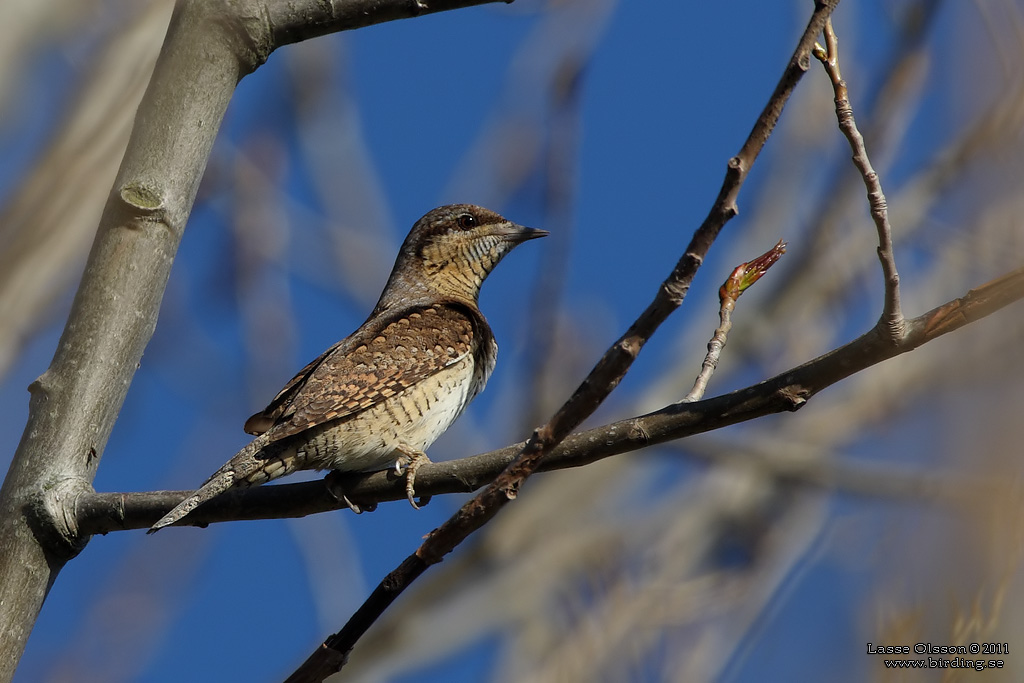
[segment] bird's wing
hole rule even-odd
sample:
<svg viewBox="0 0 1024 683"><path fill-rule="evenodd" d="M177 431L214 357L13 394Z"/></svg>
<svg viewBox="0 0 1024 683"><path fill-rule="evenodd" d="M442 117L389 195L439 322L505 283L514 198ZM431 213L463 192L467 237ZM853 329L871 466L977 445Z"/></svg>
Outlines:
<svg viewBox="0 0 1024 683"><path fill-rule="evenodd" d="M313 373L322 362L348 343L356 334L336 343L302 369L286 384L265 409L249 417L243 427L244 431L250 434L259 435L269 430L287 411L292 402Z"/></svg>
<svg viewBox="0 0 1024 683"><path fill-rule="evenodd" d="M277 441L316 426L361 412L460 360L475 351L474 330L478 315L461 306L434 305L410 308L364 324L361 328L308 365L293 378L264 411L250 418L245 425L267 431L271 441Z"/></svg>

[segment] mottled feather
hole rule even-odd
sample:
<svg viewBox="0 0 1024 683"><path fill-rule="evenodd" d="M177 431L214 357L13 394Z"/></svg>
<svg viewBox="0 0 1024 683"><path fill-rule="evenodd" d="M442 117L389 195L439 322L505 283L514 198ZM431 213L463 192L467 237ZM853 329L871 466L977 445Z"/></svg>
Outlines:
<svg viewBox="0 0 1024 683"><path fill-rule="evenodd" d="M481 356L495 355L490 348L475 349L473 339L491 339L491 329L481 315L460 304L451 303L414 307L365 324L351 336L335 345L296 375L263 411L249 418L245 426L250 433L268 432L269 442L279 441L314 427L359 413L457 362L468 353L477 352ZM494 366L494 359L481 357L477 360L482 367ZM255 424L263 427L259 432L250 430ZM431 339L431 345L424 344L423 339Z"/></svg>
<svg viewBox="0 0 1024 683"><path fill-rule="evenodd" d="M477 304L480 286L494 266L516 245L547 233L513 224L492 211L471 205L450 205L428 212L413 227L399 251L393 270L373 312L357 331L329 349L294 376L263 411L249 418L244 429L258 437L223 465L207 482L152 526L151 532L180 520L199 505L231 488L257 485L300 469L372 470L400 461L407 465L407 497L414 506L414 472L427 458L424 451L453 422L484 386L495 365L497 349L492 333Z"/></svg>

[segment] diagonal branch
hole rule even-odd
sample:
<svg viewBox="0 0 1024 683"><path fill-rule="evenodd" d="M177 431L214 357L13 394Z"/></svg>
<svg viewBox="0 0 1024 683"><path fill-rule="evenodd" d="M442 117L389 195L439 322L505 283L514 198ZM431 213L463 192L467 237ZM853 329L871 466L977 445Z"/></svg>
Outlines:
<svg viewBox="0 0 1024 683"><path fill-rule="evenodd" d="M437 563L471 534L489 521L507 502L515 497L521 485L537 468L541 460L593 412L618 384L647 340L664 320L681 304L700 265L723 226L737 213L736 198L749 170L776 124L784 106L796 85L809 66L810 54L818 35L838 1L816 2L816 8L780 81L738 155L731 159L718 198L669 277L662 284L652 302L627 331L606 353L572 396L545 425L536 430L521 452L497 478L446 522L429 534L421 546L382 581L340 632L327 639L288 680L293 682L318 681L341 668L355 643L369 627L406 588L431 565Z"/></svg>

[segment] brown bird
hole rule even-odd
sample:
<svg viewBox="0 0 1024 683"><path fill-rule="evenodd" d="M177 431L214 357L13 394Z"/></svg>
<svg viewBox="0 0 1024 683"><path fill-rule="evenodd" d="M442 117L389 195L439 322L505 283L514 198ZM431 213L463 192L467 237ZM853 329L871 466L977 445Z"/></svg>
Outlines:
<svg viewBox="0 0 1024 683"><path fill-rule="evenodd" d="M392 466L406 471L408 498L415 508L414 481L417 468L428 460L424 451L447 429L485 385L495 366L497 345L489 325L478 308L478 293L485 278L505 255L521 242L547 235L546 231L522 227L487 209L471 205L451 205L434 209L416 222L402 246L382 295L367 320L353 333L303 368L263 411L249 418L243 429L258 437L236 454L198 489L152 526L149 533L179 521L204 502L233 487L254 486L298 470L376 471Z"/></svg>

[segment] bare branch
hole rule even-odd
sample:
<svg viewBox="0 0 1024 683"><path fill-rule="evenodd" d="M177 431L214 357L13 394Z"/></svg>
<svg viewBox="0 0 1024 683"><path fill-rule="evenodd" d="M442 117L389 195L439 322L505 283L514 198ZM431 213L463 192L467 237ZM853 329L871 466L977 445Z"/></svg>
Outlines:
<svg viewBox="0 0 1024 683"><path fill-rule="evenodd" d="M908 338L895 347L874 330L846 345L753 386L707 400L672 405L646 415L630 418L570 435L542 460L537 470L548 471L583 466L611 456L721 428L767 415L798 409L813 395L857 372L914 349L1024 298L1024 267L972 290L966 295L907 321ZM187 518L198 526L227 521L299 517L344 507L322 481L264 486L232 492L209 502ZM118 530L147 528L192 491L160 491L141 493L82 493L73 501L77 522L83 533L105 533ZM522 443L467 458L426 464L417 473L417 491L425 495L470 492L479 489L504 470L527 444ZM405 499L404 480L388 472L344 476L344 488L349 499L360 506ZM823 486L833 476L814 472L806 475L807 482Z"/></svg>
<svg viewBox="0 0 1024 683"><path fill-rule="evenodd" d="M838 40L829 18L824 29L826 46L816 45L814 55L823 65L832 82L835 95L835 105L839 128L847 138L853 152L853 162L861 173L867 192L871 215L877 229L879 245L877 251L884 275L885 294L880 324L895 341L904 333L904 321L900 303L899 278L893 250L892 231L888 216L888 208L878 175L873 168L867 153L863 137L856 125L846 83L842 78L839 65Z"/></svg>
<svg viewBox="0 0 1024 683"><path fill-rule="evenodd" d="M30 417L0 496L0 624L31 624L56 573L84 544L65 505L76 494L90 489L102 452L144 349L153 331L170 268L220 121L238 79L245 72L222 23L210 20L206 9L183 2L176 9L149 88L140 105L125 156L111 192L69 318L50 368L31 387ZM0 656L0 680L10 680L30 629L25 627L20 639L6 638ZM40 544L18 542L34 536Z"/></svg>

